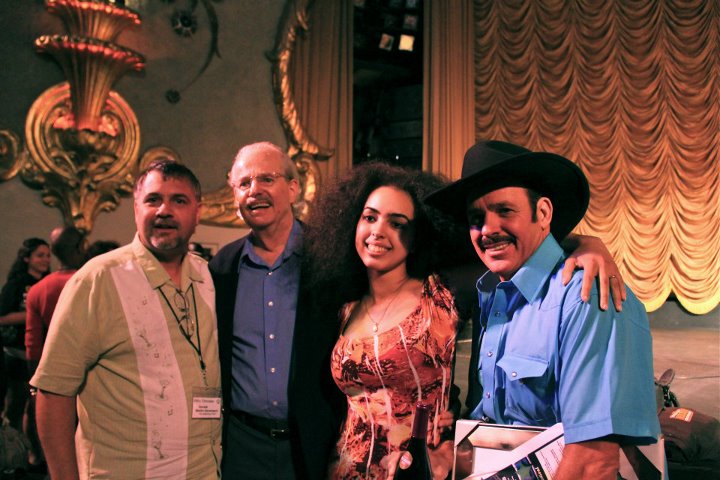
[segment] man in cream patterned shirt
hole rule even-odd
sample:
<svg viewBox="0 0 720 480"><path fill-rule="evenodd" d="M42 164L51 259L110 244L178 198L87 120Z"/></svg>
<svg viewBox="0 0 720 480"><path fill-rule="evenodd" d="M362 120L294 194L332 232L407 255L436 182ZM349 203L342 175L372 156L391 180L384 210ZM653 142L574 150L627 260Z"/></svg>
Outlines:
<svg viewBox="0 0 720 480"><path fill-rule="evenodd" d="M72 277L60 297L40 364L30 383L39 389L37 404L38 428L52 478L176 478L217 479L220 459L220 396L214 288L204 259L187 253L189 241L199 220L200 185L190 170L180 164L163 161L152 164L137 180L133 199L137 234L132 243L90 261Z"/></svg>

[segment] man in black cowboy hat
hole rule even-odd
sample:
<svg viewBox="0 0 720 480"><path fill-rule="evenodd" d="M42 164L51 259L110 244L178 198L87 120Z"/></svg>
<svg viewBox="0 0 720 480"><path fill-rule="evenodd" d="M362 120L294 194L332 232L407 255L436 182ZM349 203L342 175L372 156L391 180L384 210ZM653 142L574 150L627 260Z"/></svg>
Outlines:
<svg viewBox="0 0 720 480"><path fill-rule="evenodd" d="M581 300L582 275L576 273L565 287L561 272L566 255L558 244L582 219L589 202L589 187L584 174L574 163L556 154L534 152L505 142L492 141L475 144L465 155L461 179L427 197L426 202L467 221L476 253L490 270L477 281L481 313L473 329L473 358L471 362L470 389L481 390L482 396L467 396L472 417L500 423L547 426L563 422L566 446L556 479L616 478L620 445L654 443L660 433L655 404L650 330L644 307L630 291L621 311L600 309L595 286L587 303Z"/></svg>

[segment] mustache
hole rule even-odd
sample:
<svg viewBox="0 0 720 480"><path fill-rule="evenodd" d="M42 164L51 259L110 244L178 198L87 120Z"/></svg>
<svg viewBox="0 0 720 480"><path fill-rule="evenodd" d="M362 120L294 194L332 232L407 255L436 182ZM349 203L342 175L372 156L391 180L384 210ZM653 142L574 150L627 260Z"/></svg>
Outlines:
<svg viewBox="0 0 720 480"><path fill-rule="evenodd" d="M177 222L172 221L162 220L163 221L158 221L153 223L152 226L156 228L177 228L178 226Z"/></svg>
<svg viewBox="0 0 720 480"><path fill-rule="evenodd" d="M486 248L495 244L505 242L510 242L510 243L514 242L514 237L507 235L491 235L482 237L480 245L482 248Z"/></svg>
<svg viewBox="0 0 720 480"><path fill-rule="evenodd" d="M257 195L253 196L250 200L245 201L246 204L261 203L269 203L271 202L271 198L267 195L266 194L261 192Z"/></svg>

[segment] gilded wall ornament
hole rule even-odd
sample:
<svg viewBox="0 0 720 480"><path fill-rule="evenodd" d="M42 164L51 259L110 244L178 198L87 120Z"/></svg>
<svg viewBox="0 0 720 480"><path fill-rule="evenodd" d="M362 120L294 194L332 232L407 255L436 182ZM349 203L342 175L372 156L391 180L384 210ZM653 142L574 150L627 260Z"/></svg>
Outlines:
<svg viewBox="0 0 720 480"><path fill-rule="evenodd" d="M19 173L25 183L41 191L44 203L62 210L65 222L89 232L97 215L102 211L115 210L122 196L131 195L133 181L138 171L155 159L170 158L181 162L180 156L171 148L162 146L150 148L139 159L140 129L133 110L112 87L119 77L131 70L142 70L146 60L138 53L113 43L122 30L140 25L139 14L110 0L46 0L47 10L63 19L70 35L44 35L36 41L37 49L52 55L63 68L68 81L49 88L33 104L26 120L26 147L18 135L8 130L0 130L0 181L9 180ZM309 136L300 122L291 87L289 67L298 33L307 27L309 1L305 0L289 0L285 6L272 52L268 53L272 71L274 99L288 145L288 153L295 162L301 175L301 198L295 209L301 218L307 213L319 183L319 171L315 162L329 158L334 152L320 146ZM225 186L203 196L204 209L201 220L203 224L222 226L244 226L244 222L237 216L231 187ZM213 44L205 66L217 51L217 43Z"/></svg>
<svg viewBox="0 0 720 480"><path fill-rule="evenodd" d="M49 88L36 99L26 119L25 136L26 148L22 147L19 137L10 131L0 131L0 155L2 180L7 180L19 172L24 182L41 191L43 202L62 211L65 223L89 232L99 212L115 210L122 196L130 195L137 167L140 138L139 126L133 111L120 95L110 89L122 75L131 70L141 71L146 60L138 53L113 43L122 30L140 25L139 14L115 2L100 0L46 0L47 11L62 18L69 35L43 35L34 42L38 51L51 54L63 69L68 81Z"/></svg>
<svg viewBox="0 0 720 480"><path fill-rule="evenodd" d="M24 160L25 152L22 147L22 140L17 134L10 130L0 130L0 181L6 181L12 179L19 171Z"/></svg>
<svg viewBox="0 0 720 480"><path fill-rule="evenodd" d="M66 222L88 232L92 230L94 220L100 211L112 211L118 206L120 197L131 194L140 145L140 129L134 113L125 101L115 92L109 92L100 121L115 132L114 136L90 129L56 128L58 122L70 115L72 104L69 84L65 82L50 88L40 95L31 108L26 121L27 158L22 164L20 175L28 185L41 190L43 202L61 210Z"/></svg>

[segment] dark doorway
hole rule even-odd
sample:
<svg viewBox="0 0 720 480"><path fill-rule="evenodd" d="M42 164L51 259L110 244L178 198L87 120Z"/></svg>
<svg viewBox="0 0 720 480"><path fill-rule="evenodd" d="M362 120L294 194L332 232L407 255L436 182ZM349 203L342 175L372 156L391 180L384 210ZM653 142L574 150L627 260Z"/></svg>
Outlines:
<svg viewBox="0 0 720 480"><path fill-rule="evenodd" d="M422 165L423 107L423 0L354 0L353 97L353 160L355 164L373 160L380 160L404 166L420 169Z"/></svg>

